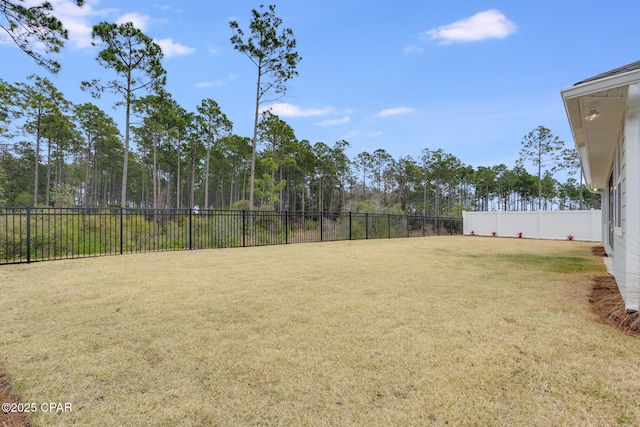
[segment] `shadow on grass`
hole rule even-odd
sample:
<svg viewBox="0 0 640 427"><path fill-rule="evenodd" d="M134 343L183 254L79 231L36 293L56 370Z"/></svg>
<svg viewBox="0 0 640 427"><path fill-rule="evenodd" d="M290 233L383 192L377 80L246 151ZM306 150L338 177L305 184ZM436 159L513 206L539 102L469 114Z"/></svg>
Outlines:
<svg viewBox="0 0 640 427"><path fill-rule="evenodd" d="M593 264L589 259L582 257L563 256L551 255L523 254L503 254L501 258L515 263L534 266L534 267L548 271L567 274L588 272L594 269Z"/></svg>

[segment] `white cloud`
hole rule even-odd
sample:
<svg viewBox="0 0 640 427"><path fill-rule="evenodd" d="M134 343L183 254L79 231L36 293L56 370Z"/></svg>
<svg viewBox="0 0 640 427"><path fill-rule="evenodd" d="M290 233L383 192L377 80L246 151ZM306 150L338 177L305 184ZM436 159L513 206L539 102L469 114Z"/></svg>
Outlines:
<svg viewBox="0 0 640 427"><path fill-rule="evenodd" d="M116 8L99 8L100 0L85 0L83 5L79 7L71 0L49 0L53 7L53 15L60 19L69 36L65 44L73 49L82 49L91 47L92 40L91 35L93 26L99 19L120 24L131 22L137 28L143 31L147 30L152 20L150 16L135 12L123 14L114 20L113 17L120 13ZM167 57L192 53L195 49L176 43L171 39L155 40L162 48L164 53ZM24 7L33 7L41 4L43 0L24 0ZM36 45L35 49L43 49L43 46Z"/></svg>
<svg viewBox="0 0 640 427"><path fill-rule="evenodd" d="M376 114L375 117L387 117L391 116L407 114L412 112L414 111L410 108L406 107L399 107L395 108L392 108L383 110Z"/></svg>
<svg viewBox="0 0 640 427"><path fill-rule="evenodd" d="M60 16L60 20L63 22L64 28L68 30L69 36L69 40L74 48L79 49L91 47L92 37L91 39L92 26L88 22L84 22L80 20L71 19L66 19Z"/></svg>
<svg viewBox="0 0 640 427"><path fill-rule="evenodd" d="M424 49L421 47L413 45L412 45L405 47L404 52L406 54L415 53L419 53L423 52Z"/></svg>
<svg viewBox="0 0 640 427"><path fill-rule="evenodd" d="M427 39L440 40L442 44L448 44L456 42L472 42L495 38L502 39L514 33L517 28L515 24L507 19L505 15L498 10L493 9L477 13L472 16L450 24L433 29L421 34L423 38Z"/></svg>
<svg viewBox="0 0 640 427"><path fill-rule="evenodd" d="M367 131L355 130L348 133L347 133L343 139L347 140L351 139L362 138L366 138L377 137L383 135L383 131Z"/></svg>
<svg viewBox="0 0 640 427"><path fill-rule="evenodd" d="M142 15L136 12L131 13L127 13L121 16L115 20L115 24L121 25L128 22L132 23L134 27L144 32L148 27L150 19L149 15Z"/></svg>
<svg viewBox="0 0 640 427"><path fill-rule="evenodd" d="M86 0L81 8L70 0L49 0L53 7L53 14L62 22L64 27L69 32L69 37L66 44L75 49L90 48L92 40L91 37L92 25L89 18L96 16L105 16L113 10L107 9L98 9L94 8L98 5L98 0ZM39 0L29 0L25 2L24 6L28 7L43 3Z"/></svg>
<svg viewBox="0 0 640 427"><path fill-rule="evenodd" d="M330 119L326 120L316 123L316 125L321 126L332 126L336 125L349 123L351 119L350 116L347 115L342 118L336 119Z"/></svg>
<svg viewBox="0 0 640 427"><path fill-rule="evenodd" d="M158 7L161 9L159 10L171 12L176 12L180 13L183 11L180 9L178 9L170 5L162 5Z"/></svg>
<svg viewBox="0 0 640 427"><path fill-rule="evenodd" d="M91 35L93 24L97 23L95 17L104 17L99 19L121 24L127 22L132 22L136 28L144 31L151 20L149 16L136 13L132 13L124 14L114 21L110 16L114 16L118 11L112 8L99 8L100 0L85 0L83 5L79 7L71 0L49 0L53 8L52 14L61 21L64 27L68 32L68 39L65 44L73 49L82 49L91 47L92 40ZM32 7L40 5L43 0L25 0L23 6L28 7ZM36 44L35 49L43 49L43 46Z"/></svg>
<svg viewBox="0 0 640 427"><path fill-rule="evenodd" d="M233 74L230 74L224 79L212 81L202 81L195 84L195 87L198 88L219 87L227 85L229 82L237 79L237 75L232 73Z"/></svg>
<svg viewBox="0 0 640 427"><path fill-rule="evenodd" d="M286 103L278 103L262 107L259 111L269 111L273 114L282 117L308 117L325 115L331 113L332 109L328 108L324 108L320 109L316 108L304 108L290 104Z"/></svg>
<svg viewBox="0 0 640 427"><path fill-rule="evenodd" d="M154 40L162 49L162 51L165 57L168 58L173 56L186 55L193 53L196 49L191 47L185 46L179 43L174 42L171 38L168 39Z"/></svg>

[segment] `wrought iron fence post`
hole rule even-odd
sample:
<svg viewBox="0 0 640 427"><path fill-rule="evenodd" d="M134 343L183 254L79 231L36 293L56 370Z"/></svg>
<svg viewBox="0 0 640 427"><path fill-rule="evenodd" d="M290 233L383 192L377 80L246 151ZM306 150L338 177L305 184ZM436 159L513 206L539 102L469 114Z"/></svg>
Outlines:
<svg viewBox="0 0 640 427"><path fill-rule="evenodd" d="M27 263L30 263L31 259L31 225L30 227L31 219L31 207L27 206L26 208L27 218L26 228L27 238Z"/></svg>
<svg viewBox="0 0 640 427"><path fill-rule="evenodd" d="M406 235L406 237L409 237L409 216L407 213L405 216Z"/></svg>
<svg viewBox="0 0 640 427"><path fill-rule="evenodd" d="M193 248L192 242L193 230L193 210L191 207L189 210L189 249L192 250Z"/></svg>
<svg viewBox="0 0 640 427"><path fill-rule="evenodd" d="M352 240L352 213L350 210L349 215L349 240Z"/></svg>
<svg viewBox="0 0 640 427"><path fill-rule="evenodd" d="M324 241L323 240L323 213L321 210L319 214L320 226L320 242Z"/></svg>
<svg viewBox="0 0 640 427"><path fill-rule="evenodd" d="M289 218L288 211L285 211L285 244L288 244L288 232L289 224L288 220Z"/></svg>
<svg viewBox="0 0 640 427"><path fill-rule="evenodd" d="M122 207L120 207L120 254L123 254L123 222L124 208Z"/></svg>
<svg viewBox="0 0 640 427"><path fill-rule="evenodd" d="M365 214L365 239L368 239L369 237L369 216L368 212L366 213Z"/></svg>
<svg viewBox="0 0 640 427"><path fill-rule="evenodd" d="M389 213L387 218L388 232L388 238L391 238L391 223L390 219L391 215Z"/></svg>
<svg viewBox="0 0 640 427"><path fill-rule="evenodd" d="M242 210L242 246L245 247L246 247L246 210Z"/></svg>

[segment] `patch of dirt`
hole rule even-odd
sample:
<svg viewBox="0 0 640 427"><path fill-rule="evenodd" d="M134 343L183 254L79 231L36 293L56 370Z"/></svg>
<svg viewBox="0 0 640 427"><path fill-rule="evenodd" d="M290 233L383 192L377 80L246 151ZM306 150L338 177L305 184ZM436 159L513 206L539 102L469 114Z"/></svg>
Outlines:
<svg viewBox="0 0 640 427"><path fill-rule="evenodd" d="M594 277L592 289L589 299L592 311L600 322L616 328L629 335L636 336L640 336L640 316L638 312L629 312L625 309L625 305L618 288L615 278L608 273L607 275ZM602 247L598 246L592 248L592 253L597 256L607 256Z"/></svg>
<svg viewBox="0 0 640 427"><path fill-rule="evenodd" d="M608 256L603 246L595 246L593 247L592 248L592 254L597 256L606 257Z"/></svg>
<svg viewBox="0 0 640 427"><path fill-rule="evenodd" d="M9 403L23 403L22 399L14 391L9 377L2 366L0 365L0 404ZM0 427L32 427L33 425L32 421L28 413L6 413L0 408Z"/></svg>

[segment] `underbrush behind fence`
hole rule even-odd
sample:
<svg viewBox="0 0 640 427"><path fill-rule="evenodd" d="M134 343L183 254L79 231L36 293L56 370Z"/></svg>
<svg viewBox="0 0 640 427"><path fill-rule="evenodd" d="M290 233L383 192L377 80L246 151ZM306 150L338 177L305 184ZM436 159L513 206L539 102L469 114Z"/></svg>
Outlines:
<svg viewBox="0 0 640 427"><path fill-rule="evenodd" d="M463 229L461 218L343 212L339 213L317 212L204 210L186 209L156 209L0 207L0 264L23 263L38 261L145 252L257 246L312 242L408 237L448 234L461 234Z"/></svg>

